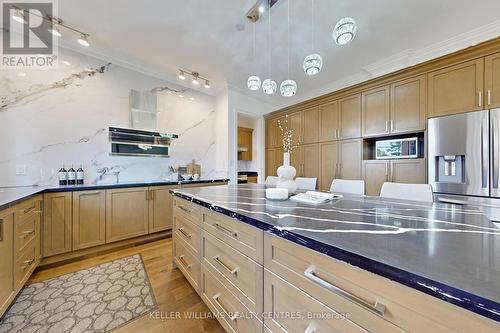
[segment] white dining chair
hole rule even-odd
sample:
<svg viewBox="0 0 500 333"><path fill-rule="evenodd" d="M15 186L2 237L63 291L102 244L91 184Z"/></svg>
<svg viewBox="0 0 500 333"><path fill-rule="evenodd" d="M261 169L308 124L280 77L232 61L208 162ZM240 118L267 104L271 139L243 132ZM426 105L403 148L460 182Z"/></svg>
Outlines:
<svg viewBox="0 0 500 333"><path fill-rule="evenodd" d="M334 192L359 195L364 195L365 193L365 184L364 180L352 180L338 179L334 179L332 182L330 189L330 192Z"/></svg>
<svg viewBox="0 0 500 333"><path fill-rule="evenodd" d="M317 178L310 178L302 177L298 177L294 179L298 190L316 190Z"/></svg>
<svg viewBox="0 0 500 333"><path fill-rule="evenodd" d="M382 186L380 194L380 197L385 198L397 199L417 201L433 203L433 193L432 186L428 184L411 184L401 183L385 182Z"/></svg>
<svg viewBox="0 0 500 333"><path fill-rule="evenodd" d="M276 185L279 179L279 177L275 176L267 176L265 182L266 187L276 187Z"/></svg>

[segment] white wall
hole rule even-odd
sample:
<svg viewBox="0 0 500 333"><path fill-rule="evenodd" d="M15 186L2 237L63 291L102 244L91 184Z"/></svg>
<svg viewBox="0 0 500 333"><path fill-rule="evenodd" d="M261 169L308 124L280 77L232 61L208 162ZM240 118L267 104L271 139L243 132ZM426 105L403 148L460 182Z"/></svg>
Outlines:
<svg viewBox="0 0 500 333"><path fill-rule="evenodd" d="M107 62L60 48L59 59L69 61L70 65L60 64L59 68L48 70L26 70L26 77L18 76L19 70L1 70L0 75L0 186L43 184L56 182L55 175L62 164L76 166L83 164L86 171L86 180L91 183L97 179L97 169L104 167L111 168L118 173L120 181L151 180L168 177L168 165L186 165L194 158L202 166L202 178L227 177L228 133L224 129L228 127L227 98L222 102L214 97L191 90L184 91L184 99L175 94L169 94L165 91L158 93L158 131L180 134L180 138L173 142L170 158L125 157L109 156L109 146L107 130L108 126L129 127L129 89L148 91L156 87L167 87L178 90L183 89L173 83L161 80L120 66L112 65L103 72L88 76L85 67L98 68ZM16 166L27 166L26 175L16 175ZM115 176L106 177L103 181L115 181Z"/></svg>

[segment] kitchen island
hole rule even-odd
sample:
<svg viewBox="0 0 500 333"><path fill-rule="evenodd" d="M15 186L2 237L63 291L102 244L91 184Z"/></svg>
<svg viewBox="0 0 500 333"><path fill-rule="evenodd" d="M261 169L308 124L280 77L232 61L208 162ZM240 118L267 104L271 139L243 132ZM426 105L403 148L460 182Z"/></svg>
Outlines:
<svg viewBox="0 0 500 333"><path fill-rule="evenodd" d="M273 242L286 242L285 247L293 245L297 251L309 251L307 256L319 255L349 265L370 275L367 280L400 289L401 297L384 302L414 310L419 314L443 326L443 330L467 331L467 324L476 320L487 328L498 328L500 317L500 228L485 217L478 209L439 203L430 204L372 197L345 196L332 202L316 206L295 203L290 201L279 202L266 200L264 186L249 184L245 185L173 190L175 197L202 207L209 214L214 213L236 222L236 229L249 226L262 231L264 235L263 263L264 275L267 276L267 262L271 267L277 267L273 255ZM380 295L385 289L379 285L365 285L361 288L375 289L374 306L356 297L355 303L407 330L412 330L396 318L391 318L391 304L380 305L385 295ZM306 271L302 272L316 283L322 283L327 290L332 287ZM425 311L426 306L440 314L440 305L447 310L438 317ZM268 311L267 302L264 298L264 310ZM228 229L226 224L221 223L219 227ZM295 250L290 250L289 254L294 256Z"/></svg>

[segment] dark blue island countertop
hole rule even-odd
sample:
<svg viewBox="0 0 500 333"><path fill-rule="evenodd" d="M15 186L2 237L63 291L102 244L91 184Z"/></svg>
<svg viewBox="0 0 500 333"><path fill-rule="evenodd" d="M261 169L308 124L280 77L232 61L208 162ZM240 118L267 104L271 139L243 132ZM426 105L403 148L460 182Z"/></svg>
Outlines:
<svg viewBox="0 0 500 333"><path fill-rule="evenodd" d="M171 191L176 195L183 198L314 250L398 282L496 321L500 321L500 225L492 223L475 207L438 203L430 204L372 197L346 196L330 203L314 206L287 201L270 201L265 199L265 189L262 185L246 184L212 187L190 188Z"/></svg>

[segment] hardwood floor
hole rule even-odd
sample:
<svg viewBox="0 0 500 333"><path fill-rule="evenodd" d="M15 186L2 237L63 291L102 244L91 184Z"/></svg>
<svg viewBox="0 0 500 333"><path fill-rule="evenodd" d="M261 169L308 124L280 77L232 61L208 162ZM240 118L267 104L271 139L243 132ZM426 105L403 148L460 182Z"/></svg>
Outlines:
<svg viewBox="0 0 500 333"><path fill-rule="evenodd" d="M68 264L35 272L30 279L28 283L40 281L64 274L93 266L138 253L142 255L147 272L159 307L157 313L153 313L156 317L148 315L141 317L114 331L115 333L140 332L146 333L167 332L183 333L188 332L192 333L205 332L221 333L225 332L216 319L210 317L210 311L192 288L178 269L172 269L172 238L162 240L121 250ZM192 314L197 319L189 319L184 316L185 312ZM176 313L180 313L181 318L174 319Z"/></svg>

